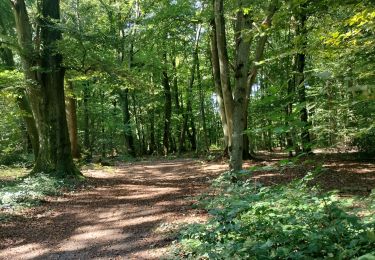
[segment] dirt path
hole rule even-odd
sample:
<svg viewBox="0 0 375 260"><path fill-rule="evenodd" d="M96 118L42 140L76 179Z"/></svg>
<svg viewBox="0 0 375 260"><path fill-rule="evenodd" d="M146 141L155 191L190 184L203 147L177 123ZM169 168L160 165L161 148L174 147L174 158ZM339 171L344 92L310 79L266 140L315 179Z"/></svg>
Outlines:
<svg viewBox="0 0 375 260"><path fill-rule="evenodd" d="M134 259L158 259L165 254L165 249L171 241L170 236L162 231L168 229L168 225L204 219L205 215L201 212L191 209L192 201L191 197L200 193L207 187L207 180L226 169L226 164L206 164L190 160L173 161L144 162L114 167L111 171L95 170L88 170L83 173L91 178L90 182L93 187L89 189L67 194L57 198L49 198L47 203L40 207L33 209L9 222L0 225L0 259Z"/></svg>

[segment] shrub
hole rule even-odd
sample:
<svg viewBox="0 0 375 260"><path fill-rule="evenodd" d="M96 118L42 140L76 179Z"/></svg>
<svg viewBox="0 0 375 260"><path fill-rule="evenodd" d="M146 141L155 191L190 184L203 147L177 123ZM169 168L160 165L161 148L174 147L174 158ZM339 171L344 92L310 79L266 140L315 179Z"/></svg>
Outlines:
<svg viewBox="0 0 375 260"><path fill-rule="evenodd" d="M66 187L72 187L73 183L67 183L67 180L55 178L45 174L40 173L34 176L31 176L21 179L15 183L6 185L0 188L0 208L12 208L30 206L37 204L46 196L51 195L56 195L60 194L61 188Z"/></svg>
<svg viewBox="0 0 375 260"><path fill-rule="evenodd" d="M348 214L338 198L334 193L320 195L319 191L308 189L305 181L296 181L287 186L259 187L247 181L230 184L230 174L225 174L214 183L214 187L219 188L218 195L207 199L202 205L208 210L211 216L210 220L204 224L195 224L181 232L178 256L201 259L319 259L323 258L342 259L348 259L375 252L375 225L374 221L364 223L355 215Z"/></svg>
<svg viewBox="0 0 375 260"><path fill-rule="evenodd" d="M359 151L360 152L366 155L371 155L375 156L375 127L370 127L370 128L360 132L354 140L353 143L358 149Z"/></svg>
<svg viewBox="0 0 375 260"><path fill-rule="evenodd" d="M27 157L26 159L23 155L22 157L22 152L17 151L13 151L13 152L4 153L0 153L0 165L10 166L13 165L18 164L22 164L27 162Z"/></svg>

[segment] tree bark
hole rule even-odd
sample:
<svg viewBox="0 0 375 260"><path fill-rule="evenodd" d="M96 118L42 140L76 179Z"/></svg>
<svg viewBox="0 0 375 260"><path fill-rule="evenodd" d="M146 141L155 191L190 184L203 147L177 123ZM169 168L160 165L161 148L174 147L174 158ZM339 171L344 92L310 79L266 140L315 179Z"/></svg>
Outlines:
<svg viewBox="0 0 375 260"><path fill-rule="evenodd" d="M30 82L27 86L27 93L35 120L39 138L39 151L33 173L42 172L46 172L56 174L63 176L74 176L79 173L73 162L66 119L64 89L64 69L62 66L62 57L55 49L56 44L61 38L61 33L55 21L60 19L60 8L58 0L41 0L40 5L39 16L37 20L37 26L40 31L40 44L34 48L32 40L32 31L24 0L13 0L12 4L16 23L16 27L19 44L22 50L20 53L25 74L26 79ZM34 54L35 51L40 51L40 56L36 58ZM32 69L36 65L40 66L40 70Z"/></svg>
<svg viewBox="0 0 375 260"><path fill-rule="evenodd" d="M130 89L126 88L123 90L121 90L120 94L123 113L123 119L124 131L123 129L124 135L126 152L130 155L134 157L136 155L135 151L134 140L133 138L131 120L129 106L129 90Z"/></svg>
<svg viewBox="0 0 375 260"><path fill-rule="evenodd" d="M293 82L291 77L288 81L287 88L287 104L285 110L286 113L285 124L288 129L287 133L286 134L286 143L288 151L288 155L289 157L293 157L293 152L292 150L294 146L293 137L293 133L290 128L290 121L292 116L293 108L292 96L294 92Z"/></svg>
<svg viewBox="0 0 375 260"><path fill-rule="evenodd" d="M302 151L305 153L311 153L311 142L309 130L308 114L306 102L306 92L304 71L306 62L307 37L307 30L306 26L307 16L305 9L305 5L301 5L299 8L297 18L297 25L296 36L302 38L302 46L300 46L299 51L296 55L296 63L295 84L298 94L299 99L299 103L303 105L300 111L300 119L303 124L302 131L301 130Z"/></svg>
<svg viewBox="0 0 375 260"><path fill-rule="evenodd" d="M30 140L33 151L35 161L39 153L39 140L38 133L29 102L23 91L22 90L19 97L17 97L17 104L19 108L23 113L23 119L25 123L28 136Z"/></svg>
<svg viewBox="0 0 375 260"><path fill-rule="evenodd" d="M182 120L181 124L177 125L176 127L176 131L178 142L178 148L177 146L177 142L175 145L175 149L179 151L177 152L180 154L184 152L185 150L185 135L186 129L184 124L185 120L184 121L185 118L183 114L183 106L180 105L179 91L178 84L177 66L176 62L176 58L175 56L172 60L173 74L172 93L172 98L174 102L175 111L178 116Z"/></svg>
<svg viewBox="0 0 375 260"><path fill-rule="evenodd" d="M70 139L72 154L73 158L80 158L80 152L78 140L77 116L77 109L76 100L72 92L73 92L73 84L70 80L68 83L68 89L70 93L66 96L66 109L68 128Z"/></svg>
<svg viewBox="0 0 375 260"><path fill-rule="evenodd" d="M228 131L228 149L231 153L233 126L233 110L234 106L233 102L232 91L230 81L230 75L226 36L225 23L224 15L223 0L213 0L214 5L214 9L216 32L216 41L218 57L220 73L220 79L225 109L226 120Z"/></svg>
<svg viewBox="0 0 375 260"><path fill-rule="evenodd" d="M86 151L85 152L89 151L89 155L91 158L92 154L92 149L90 139L90 123L89 106L89 102L90 96L89 91L88 82L84 82L83 95L83 125L84 137L83 144Z"/></svg>
<svg viewBox="0 0 375 260"><path fill-rule="evenodd" d="M171 123L172 107L172 100L171 89L168 75L166 65L167 67L167 56L165 53L163 56L164 61L164 65L165 67L162 73L162 83L164 91L165 102L164 113L164 123L163 144L163 150L165 157L170 151L170 142L169 144L170 136L170 127Z"/></svg>
<svg viewBox="0 0 375 260"><path fill-rule="evenodd" d="M215 19L213 18L210 23L211 25L210 44L211 52L212 74L214 80L216 97L219 107L219 113L221 121L223 133L224 141L224 153L223 153L225 157L229 156L228 149L229 135L230 135L227 122L225 108L223 95L220 76L220 70L219 59L218 55L216 30Z"/></svg>
<svg viewBox="0 0 375 260"><path fill-rule="evenodd" d="M200 107L200 112L202 124L203 132L203 141L204 145L203 147L203 151L206 152L209 150L209 146L207 125L206 118L205 106L204 101L205 103L205 97L202 84L202 79L200 69L200 65L198 52L195 53L196 57L196 61L197 79L199 91Z"/></svg>
<svg viewBox="0 0 375 260"><path fill-rule="evenodd" d="M251 39L245 32L251 28L252 21L249 16L245 14L242 9L242 1L238 0L238 6L239 10L237 12L235 32L236 49L235 60L235 80L234 101L233 124L232 147L230 155L230 169L234 171L238 171L242 169L243 141L243 137L246 119L245 117L248 104L248 95L247 75L249 68L249 55Z"/></svg>

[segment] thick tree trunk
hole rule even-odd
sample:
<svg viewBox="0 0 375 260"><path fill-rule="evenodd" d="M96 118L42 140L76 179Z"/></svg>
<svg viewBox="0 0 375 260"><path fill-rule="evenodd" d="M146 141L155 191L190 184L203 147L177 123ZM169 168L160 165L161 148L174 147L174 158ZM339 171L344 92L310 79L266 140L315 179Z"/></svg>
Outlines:
<svg viewBox="0 0 375 260"><path fill-rule="evenodd" d="M242 9L242 1L238 0L238 8L235 32L236 47L235 62L235 82L234 101L233 124L232 149L230 156L230 169L234 171L238 171L242 169L243 141L244 130L246 121L245 115L247 115L246 111L248 106L248 95L247 75L249 68L249 53L251 40L249 36L245 34L245 30L251 28L251 21L249 17L245 15Z"/></svg>
<svg viewBox="0 0 375 260"><path fill-rule="evenodd" d="M39 138L39 152L33 172L49 172L63 176L76 175L79 173L74 165L71 153L69 137L66 118L64 90L64 69L62 66L62 57L55 49L56 42L61 39L61 32L54 22L60 19L60 8L58 0L42 0L40 4L40 16L38 20L38 26L40 29L40 57L36 63L34 55L31 55L35 50L32 43L32 31L25 4L23 0L12 1L19 43L22 49L20 53L26 78L30 83L27 87L27 92L35 120ZM40 70L36 71L31 68L36 65L40 66Z"/></svg>
<svg viewBox="0 0 375 260"><path fill-rule="evenodd" d="M41 13L42 17L40 21L41 31L41 62L40 83L43 94L43 100L41 105L39 102L39 108L35 114L39 114L40 118L40 132L39 137L41 145L39 155L34 170L36 172L48 170L56 171L62 174L76 174L77 170L74 165L71 153L69 135L67 126L65 106L64 83L64 75L65 71L62 65L62 57L55 49L56 42L61 39L61 32L53 20L60 20L60 8L58 0L42 0L41 5Z"/></svg>
<svg viewBox="0 0 375 260"><path fill-rule="evenodd" d="M246 132L244 132L243 139L243 152L242 154L243 160L247 160L254 159L253 155L251 154L250 147L250 141L249 136ZM248 122L248 114L247 110L249 109L246 109L245 116L244 115L245 120L245 124L244 131L245 131L247 130Z"/></svg>
<svg viewBox="0 0 375 260"><path fill-rule="evenodd" d="M72 92L73 92L73 84L70 80L68 83L68 89L70 93L66 96L66 108L68 128L70 139L72 154L73 158L80 158L80 152L78 140L77 116L77 109L76 100Z"/></svg>

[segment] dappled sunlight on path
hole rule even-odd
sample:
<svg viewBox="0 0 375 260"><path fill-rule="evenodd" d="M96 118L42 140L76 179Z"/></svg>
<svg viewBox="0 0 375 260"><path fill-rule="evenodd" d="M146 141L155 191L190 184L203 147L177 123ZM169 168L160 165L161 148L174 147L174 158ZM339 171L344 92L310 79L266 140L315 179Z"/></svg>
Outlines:
<svg viewBox="0 0 375 260"><path fill-rule="evenodd" d="M166 234L154 231L166 223L180 223L203 220L206 216L203 212L191 209L192 200L191 196L197 195L207 188L209 179L226 170L226 164L208 164L190 160L143 162L131 164L122 164L109 170L88 170L83 173L88 177L91 188L73 193L69 193L59 198L51 198L42 206L31 210L24 216L20 216L9 222L1 224L0 243L0 259L157 259L165 254L165 248L171 242L171 238Z"/></svg>

